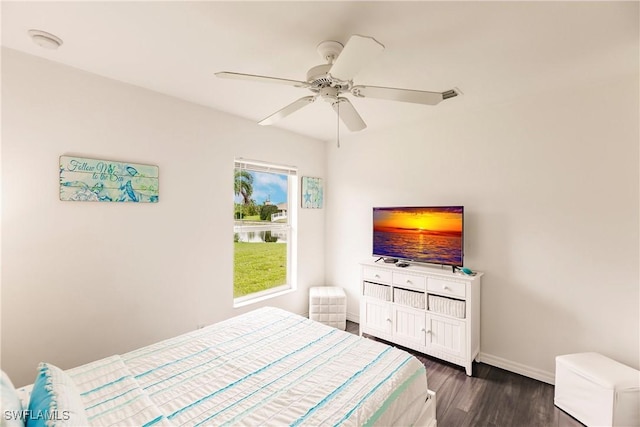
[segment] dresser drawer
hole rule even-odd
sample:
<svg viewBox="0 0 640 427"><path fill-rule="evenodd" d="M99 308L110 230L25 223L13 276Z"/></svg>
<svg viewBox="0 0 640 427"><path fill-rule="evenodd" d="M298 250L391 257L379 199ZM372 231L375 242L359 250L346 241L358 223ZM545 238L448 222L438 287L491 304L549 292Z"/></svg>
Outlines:
<svg viewBox="0 0 640 427"><path fill-rule="evenodd" d="M401 273L397 272L393 272L393 285L408 289L411 289L423 291L426 289L426 284L427 278L424 276L419 276L411 274Z"/></svg>
<svg viewBox="0 0 640 427"><path fill-rule="evenodd" d="M462 298L466 298L465 285L466 284L458 282L429 277L427 281L427 290L439 294Z"/></svg>
<svg viewBox="0 0 640 427"><path fill-rule="evenodd" d="M381 269L373 267L363 267L363 276L364 280L373 282L392 283L392 272L388 270Z"/></svg>

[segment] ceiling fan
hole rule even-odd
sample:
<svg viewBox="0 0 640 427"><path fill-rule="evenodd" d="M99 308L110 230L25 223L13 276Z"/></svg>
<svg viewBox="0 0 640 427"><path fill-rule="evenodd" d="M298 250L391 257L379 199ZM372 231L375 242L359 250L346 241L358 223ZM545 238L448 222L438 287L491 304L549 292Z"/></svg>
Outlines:
<svg viewBox="0 0 640 427"><path fill-rule="evenodd" d="M309 89L314 95L304 96L260 121L260 125L270 125L321 98L330 104L350 131L358 131L366 128L366 124L348 99L340 95L349 93L358 98L371 98L430 105L435 105L444 100L454 97L460 93L455 89L439 92L359 85L353 85L353 79L359 71L384 50L384 46L372 37L353 35L344 46L337 41L322 41L316 49L328 63L312 67L307 73L307 80L303 81L223 71L214 74L221 78L239 79L281 84Z"/></svg>

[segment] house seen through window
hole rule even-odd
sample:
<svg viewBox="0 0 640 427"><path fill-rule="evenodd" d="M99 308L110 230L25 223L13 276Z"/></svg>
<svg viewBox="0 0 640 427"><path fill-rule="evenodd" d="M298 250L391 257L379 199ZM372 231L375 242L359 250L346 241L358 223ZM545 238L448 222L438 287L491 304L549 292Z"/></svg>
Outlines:
<svg viewBox="0 0 640 427"><path fill-rule="evenodd" d="M296 235L295 231L297 200L297 180L295 168L244 160L236 160L234 174L234 303L240 303L281 291L294 288Z"/></svg>

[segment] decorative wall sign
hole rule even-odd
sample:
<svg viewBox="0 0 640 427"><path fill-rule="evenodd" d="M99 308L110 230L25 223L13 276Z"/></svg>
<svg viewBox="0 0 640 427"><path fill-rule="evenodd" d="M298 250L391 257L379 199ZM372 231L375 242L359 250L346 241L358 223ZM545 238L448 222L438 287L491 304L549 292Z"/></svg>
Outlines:
<svg viewBox="0 0 640 427"><path fill-rule="evenodd" d="M158 166L146 165L66 156L60 156L60 200L65 201L133 202L140 202L157 203L159 191Z"/></svg>
<svg viewBox="0 0 640 427"><path fill-rule="evenodd" d="M321 178L307 177L302 177L302 196L301 198L302 208L323 208L323 191L322 180Z"/></svg>

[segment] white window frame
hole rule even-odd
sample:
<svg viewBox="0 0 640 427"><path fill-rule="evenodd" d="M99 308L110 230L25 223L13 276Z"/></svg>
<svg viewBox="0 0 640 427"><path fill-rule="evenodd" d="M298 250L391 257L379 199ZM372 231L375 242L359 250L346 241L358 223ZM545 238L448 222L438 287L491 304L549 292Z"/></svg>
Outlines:
<svg viewBox="0 0 640 427"><path fill-rule="evenodd" d="M236 298L233 302L233 307L241 307L288 293L293 292L297 289L297 221L299 200L298 195L298 188L297 167L289 166L239 158L234 161L234 170L243 169L258 172L276 173L288 176L287 201L287 223L279 223L256 225L237 225L234 219L234 233L247 232L274 231L287 231L287 261L286 284ZM232 285L235 286L235 276ZM235 253L234 255L234 266L235 264Z"/></svg>

